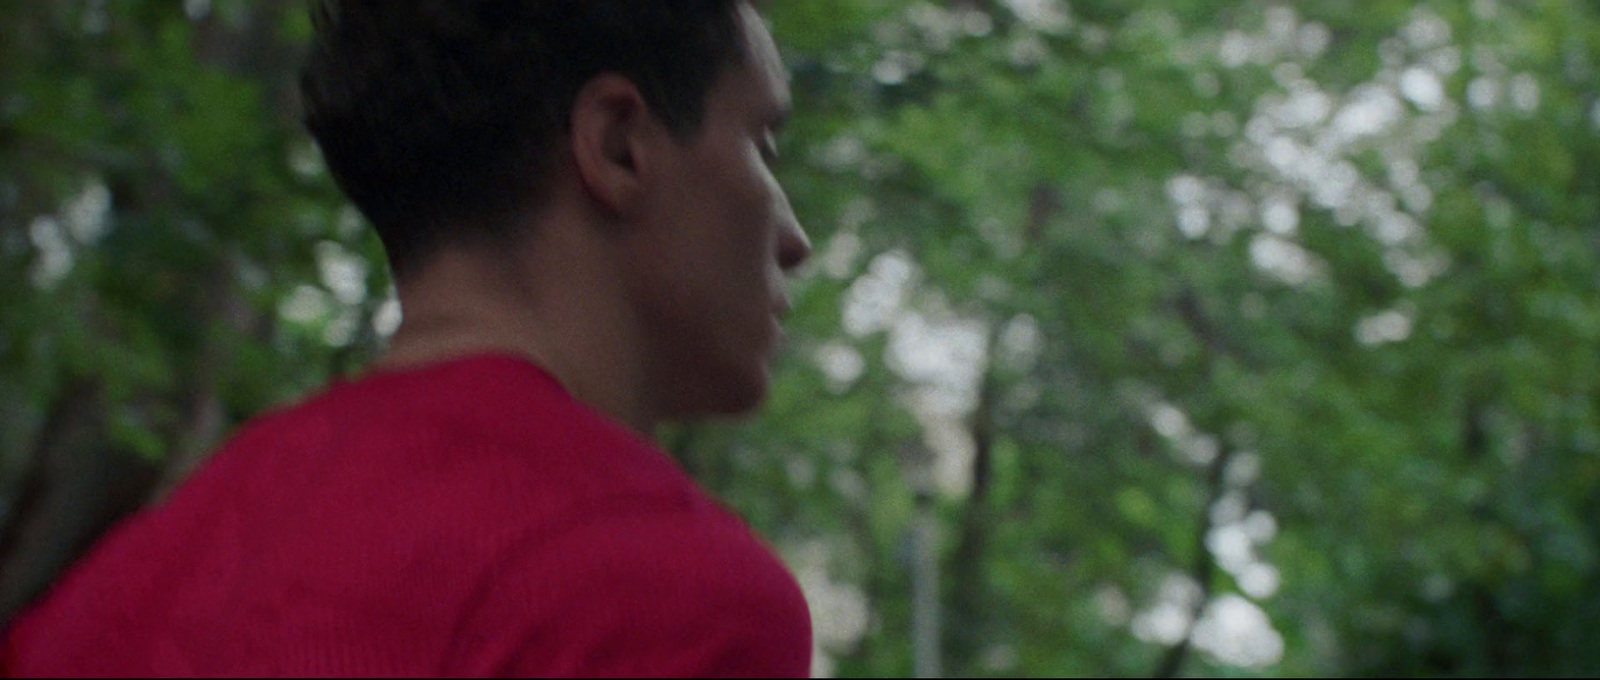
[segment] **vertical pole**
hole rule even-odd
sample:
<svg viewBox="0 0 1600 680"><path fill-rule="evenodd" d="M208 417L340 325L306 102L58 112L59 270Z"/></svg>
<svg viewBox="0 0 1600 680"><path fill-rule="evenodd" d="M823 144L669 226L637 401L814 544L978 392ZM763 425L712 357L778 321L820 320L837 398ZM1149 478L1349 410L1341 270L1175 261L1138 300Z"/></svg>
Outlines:
<svg viewBox="0 0 1600 680"><path fill-rule="evenodd" d="M928 491L918 490L916 494L916 509L912 531L912 586L913 592L912 613L913 671L916 678L938 678L941 674L939 577L937 547L937 523L932 511L932 496Z"/></svg>

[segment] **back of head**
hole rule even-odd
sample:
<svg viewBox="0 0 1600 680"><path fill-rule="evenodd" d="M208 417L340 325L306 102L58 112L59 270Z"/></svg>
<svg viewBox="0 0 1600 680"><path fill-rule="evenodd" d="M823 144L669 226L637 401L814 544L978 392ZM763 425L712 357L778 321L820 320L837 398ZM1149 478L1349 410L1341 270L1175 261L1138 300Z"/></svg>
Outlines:
<svg viewBox="0 0 1600 680"><path fill-rule="evenodd" d="M306 125L321 147L334 179L376 228L398 276L404 276L437 248L448 244L506 238L514 215L537 205L555 170L576 95L585 83L600 73L620 73L638 85L653 113L683 137L693 136L701 124L706 95L723 69L743 58L744 48L736 12L738 0L313 0L316 35L301 76Z"/></svg>

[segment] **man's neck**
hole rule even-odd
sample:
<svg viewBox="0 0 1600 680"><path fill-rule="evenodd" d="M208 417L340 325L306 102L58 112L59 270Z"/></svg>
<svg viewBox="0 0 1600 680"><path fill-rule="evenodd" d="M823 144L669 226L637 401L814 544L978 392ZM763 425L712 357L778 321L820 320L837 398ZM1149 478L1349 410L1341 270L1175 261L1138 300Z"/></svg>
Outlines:
<svg viewBox="0 0 1600 680"><path fill-rule="evenodd" d="M637 326L604 272L605 264L594 259L599 253L542 243L529 246L523 253L467 248L446 249L432 256L426 265L398 285L404 317L401 325L373 367L380 370L435 363L474 354L501 352L526 357L551 373L576 399L616 420L645 437L652 438L657 414L649 407Z"/></svg>

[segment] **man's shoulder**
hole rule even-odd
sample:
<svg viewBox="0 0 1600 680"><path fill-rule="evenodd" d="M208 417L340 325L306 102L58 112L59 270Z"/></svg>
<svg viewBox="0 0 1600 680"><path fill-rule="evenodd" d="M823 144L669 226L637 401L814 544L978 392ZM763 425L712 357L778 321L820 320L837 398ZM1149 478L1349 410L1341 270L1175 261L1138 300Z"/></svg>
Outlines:
<svg viewBox="0 0 1600 680"><path fill-rule="evenodd" d="M119 528L91 554L39 609L28 626L28 659L77 654L84 668L100 668L93 651L109 640L124 640L131 656L161 646L183 662L141 661L153 669L250 667L277 674L299 668L270 650L341 644L357 650L409 640L406 648L384 652L388 671L428 668L446 658L456 623L490 585L506 581L508 565L536 554L543 564L582 567L569 550L526 551L540 541L562 545L618 530L617 551L674 517L691 516L691 535L723 531L700 514L709 503L666 455L578 406L534 367L495 358L439 370L384 375L334 386L306 401L255 420L161 504ZM631 518L615 526L594 520L620 514Z"/></svg>
<svg viewBox="0 0 1600 680"><path fill-rule="evenodd" d="M119 529L97 555L107 574L176 546L196 559L218 556L238 571L239 582L264 593L273 587L415 594L445 606L447 588L417 590L419 580L468 586L474 575L528 535L561 531L600 509L612 507L683 507L698 502L698 489L668 457L580 406L535 365L508 357L480 357L438 366L339 383L302 402L252 421L164 501ZM241 547L264 555L248 561L238 558ZM139 568L180 569L180 564Z"/></svg>
<svg viewBox="0 0 1600 680"><path fill-rule="evenodd" d="M265 459L264 465L314 466L320 475L376 476L367 483L444 483L460 485L468 477L483 477L491 487L501 482L557 487L549 491L570 495L589 491L627 489L649 492L682 487L688 478L664 452L572 398L552 376L528 360L506 355L480 355L409 370L383 372L352 381L341 381L305 401L248 422L217 457Z"/></svg>
<svg viewBox="0 0 1600 680"><path fill-rule="evenodd" d="M241 428L228 447L248 446L254 441L289 438L312 446L357 445L364 450L369 440L383 441L387 432L406 439L434 433L465 438L518 438L544 430L540 441L556 441L570 437L550 437L550 432L568 432L576 436L607 437L605 423L572 398L553 376L528 360L509 355L485 354L455 358L415 367L382 370L351 379L337 379L318 392L292 404L253 418Z"/></svg>
<svg viewBox="0 0 1600 680"><path fill-rule="evenodd" d="M463 643L451 672L468 675L511 671L515 675L634 675L766 676L805 675L811 649L810 617L803 594L784 564L741 520L710 501L684 504L620 503L590 508L561 527L530 535L481 574L480 596L467 606L459 639Z"/></svg>

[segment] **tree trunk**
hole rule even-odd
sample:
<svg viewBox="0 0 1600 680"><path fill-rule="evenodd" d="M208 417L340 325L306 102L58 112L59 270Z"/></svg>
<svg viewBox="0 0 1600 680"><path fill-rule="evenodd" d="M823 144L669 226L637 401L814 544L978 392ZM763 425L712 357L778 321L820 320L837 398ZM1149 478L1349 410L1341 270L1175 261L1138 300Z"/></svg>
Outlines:
<svg viewBox="0 0 1600 680"><path fill-rule="evenodd" d="M24 477L19 494L0 532L0 618L7 620L49 585L51 581L97 539L112 523L138 507L159 471L153 464L131 453L113 448L104 438L106 407L102 386L94 380L79 380L70 385L54 403L32 448L30 468Z"/></svg>

